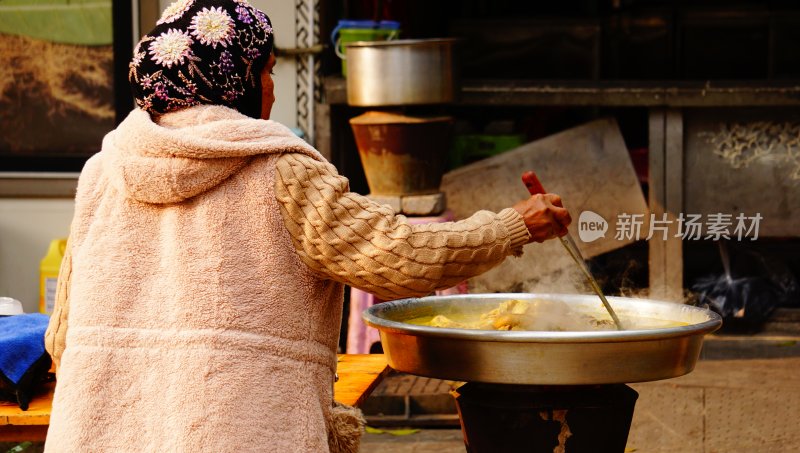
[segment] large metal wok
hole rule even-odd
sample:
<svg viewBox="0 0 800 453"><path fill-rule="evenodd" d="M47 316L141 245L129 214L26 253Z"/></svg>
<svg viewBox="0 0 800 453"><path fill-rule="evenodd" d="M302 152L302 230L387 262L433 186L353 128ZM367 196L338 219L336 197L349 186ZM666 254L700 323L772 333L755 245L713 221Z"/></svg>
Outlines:
<svg viewBox="0 0 800 453"><path fill-rule="evenodd" d="M686 305L642 299L611 297L607 298L624 322L632 317L656 318L687 324L683 326L645 330L601 331L503 331L442 328L411 324L404 321L432 315L478 314L487 312L508 299L536 299L568 303L573 311L601 316L604 310L596 295L538 294L483 294L479 295L439 296L401 300L373 305L362 314L367 325L379 329L383 348L391 367L399 371L418 375L459 381L506 384L573 385L627 383L656 380L681 376L693 369L700 353L704 335L714 331L721 325L721 318L711 311Z"/></svg>

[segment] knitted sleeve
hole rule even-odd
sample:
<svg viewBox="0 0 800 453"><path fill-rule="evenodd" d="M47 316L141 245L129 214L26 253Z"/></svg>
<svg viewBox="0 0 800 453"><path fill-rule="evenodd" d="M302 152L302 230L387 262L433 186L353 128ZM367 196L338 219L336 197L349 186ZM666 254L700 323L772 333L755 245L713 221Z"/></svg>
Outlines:
<svg viewBox="0 0 800 453"><path fill-rule="evenodd" d="M501 262L510 254L519 255L523 245L529 241L529 233L521 215L511 207L498 212L480 211L464 221L411 225L404 216L394 214L391 208L349 191L349 183L331 164L298 154L286 154L277 161L275 189L284 220L299 255L306 265L321 275L366 291L386 300L425 295L437 290L453 286L467 278L483 273Z"/></svg>
<svg viewBox="0 0 800 453"><path fill-rule="evenodd" d="M60 268L56 289L54 310L51 315L48 327L45 334L45 349L51 356L57 373L60 364L60 360L66 345L66 335L68 322L69 304L69 291L71 283L72 265L72 260L71 241L68 240Z"/></svg>

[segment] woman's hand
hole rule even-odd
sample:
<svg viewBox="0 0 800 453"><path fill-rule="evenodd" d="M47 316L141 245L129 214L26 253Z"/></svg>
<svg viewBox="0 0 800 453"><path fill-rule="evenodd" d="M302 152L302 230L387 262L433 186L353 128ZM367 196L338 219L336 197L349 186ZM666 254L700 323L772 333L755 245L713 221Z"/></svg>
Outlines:
<svg viewBox="0 0 800 453"><path fill-rule="evenodd" d="M543 242L546 240L566 235L568 231L567 227L571 222L571 217L568 211L563 206L561 199L558 195L548 193L533 195L528 199L517 203L512 207L521 214L531 235L531 242Z"/></svg>

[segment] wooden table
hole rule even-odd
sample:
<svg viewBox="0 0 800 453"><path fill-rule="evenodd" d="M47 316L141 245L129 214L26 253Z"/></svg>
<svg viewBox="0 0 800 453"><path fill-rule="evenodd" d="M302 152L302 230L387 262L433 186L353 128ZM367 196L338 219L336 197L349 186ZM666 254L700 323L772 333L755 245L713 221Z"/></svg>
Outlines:
<svg viewBox="0 0 800 453"><path fill-rule="evenodd" d="M360 406L390 370L383 354L339 354L338 373L339 379L334 385L334 399L341 403L353 406Z"/></svg>
<svg viewBox="0 0 800 453"><path fill-rule="evenodd" d="M384 355L380 354L339 354L338 373L339 379L334 386L335 399L342 403L355 406L362 404L372 391L387 373L389 369ZM50 417L51 405L55 383L49 383L43 393L32 400L27 411L21 411L16 404L8 402L0 402L0 442L31 441L43 441L46 437Z"/></svg>

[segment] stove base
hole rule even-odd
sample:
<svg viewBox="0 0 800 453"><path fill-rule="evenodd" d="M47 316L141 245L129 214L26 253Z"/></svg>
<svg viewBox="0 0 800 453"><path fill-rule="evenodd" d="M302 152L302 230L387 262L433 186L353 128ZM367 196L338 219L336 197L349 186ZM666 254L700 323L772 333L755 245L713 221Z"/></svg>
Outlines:
<svg viewBox="0 0 800 453"><path fill-rule="evenodd" d="M547 386L468 383L453 391L458 410L466 447L469 453L551 453L555 452L576 453L624 453L638 392L623 384L590 386Z"/></svg>

